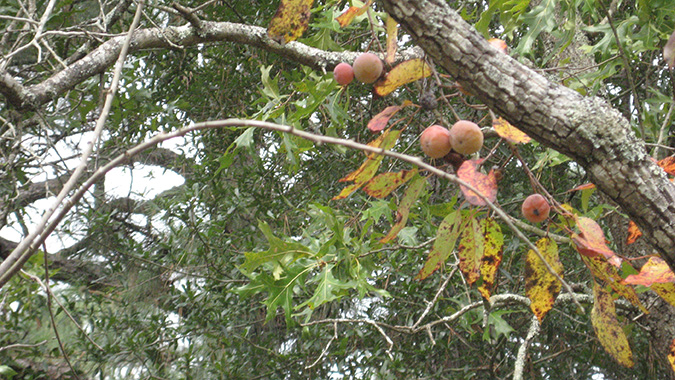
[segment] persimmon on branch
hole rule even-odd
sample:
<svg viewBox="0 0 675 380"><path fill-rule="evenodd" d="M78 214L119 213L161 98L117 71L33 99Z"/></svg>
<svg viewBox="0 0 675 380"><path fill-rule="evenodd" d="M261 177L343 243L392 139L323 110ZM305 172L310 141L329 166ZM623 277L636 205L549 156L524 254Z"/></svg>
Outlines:
<svg viewBox="0 0 675 380"><path fill-rule="evenodd" d="M637 138L628 120L604 101L595 97L585 97L571 89L551 82L531 69L493 47L454 10L443 0L382 0L385 10L397 20L429 57L458 81L461 86L472 93L485 104L540 143L572 158L584 168L598 188L620 206L644 233L649 243L656 248L671 268L675 268L675 206L675 186L667 180L666 173L650 160L643 141Z"/></svg>

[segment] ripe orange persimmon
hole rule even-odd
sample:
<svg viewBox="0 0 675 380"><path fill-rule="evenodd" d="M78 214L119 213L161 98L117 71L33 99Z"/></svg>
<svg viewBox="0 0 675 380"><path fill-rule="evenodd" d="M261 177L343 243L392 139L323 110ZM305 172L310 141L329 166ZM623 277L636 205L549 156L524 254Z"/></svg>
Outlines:
<svg viewBox="0 0 675 380"><path fill-rule="evenodd" d="M356 79L363 83L369 84L375 82L382 74L384 67L381 59L376 55L372 53L363 53L354 60L353 66L354 74Z"/></svg>
<svg viewBox="0 0 675 380"><path fill-rule="evenodd" d="M524 217L529 221L533 223L538 223L543 221L547 219L549 215L550 211L550 206L548 202L542 195L538 194L532 194L526 198L522 205L521 210Z"/></svg>
<svg viewBox="0 0 675 380"><path fill-rule="evenodd" d="M450 152L451 148L449 137L450 133L447 129L439 125L432 125L423 131L420 137L421 148L426 155L432 158L440 158L446 155Z"/></svg>
<svg viewBox="0 0 675 380"><path fill-rule="evenodd" d="M453 125L450 130L450 141L453 150L461 154L469 155L479 151L483 144L484 136L479 126L471 121L464 120L460 120Z"/></svg>
<svg viewBox="0 0 675 380"><path fill-rule="evenodd" d="M341 85L347 85L353 81L354 77L354 72L352 66L347 63L342 62L335 66L333 71L336 82Z"/></svg>

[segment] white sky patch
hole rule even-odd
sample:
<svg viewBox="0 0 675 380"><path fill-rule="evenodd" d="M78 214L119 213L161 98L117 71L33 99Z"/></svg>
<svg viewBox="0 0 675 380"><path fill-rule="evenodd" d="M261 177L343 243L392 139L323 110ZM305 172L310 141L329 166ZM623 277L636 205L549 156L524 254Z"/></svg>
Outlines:
<svg viewBox="0 0 675 380"><path fill-rule="evenodd" d="M113 197L128 197L139 200L152 198L161 193L174 187L182 185L185 181L183 177L174 172L161 167L146 165L135 165L133 169L122 167L115 168L108 172L105 179L106 195Z"/></svg>

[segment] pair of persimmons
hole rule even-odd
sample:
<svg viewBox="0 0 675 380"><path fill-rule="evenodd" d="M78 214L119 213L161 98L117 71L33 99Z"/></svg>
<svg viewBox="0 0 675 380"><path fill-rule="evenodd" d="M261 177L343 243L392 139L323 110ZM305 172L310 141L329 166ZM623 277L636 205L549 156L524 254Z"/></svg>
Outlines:
<svg viewBox="0 0 675 380"><path fill-rule="evenodd" d="M460 120L453 125L449 130L439 125L433 125L425 129L422 133L420 137L421 148L426 155L432 158L440 158L445 156L452 150L458 153L468 155L479 151L483 144L483 134L478 125L470 121L464 120ZM521 207L522 214L529 221L533 223L538 223L547 219L550 212L550 206L546 199L540 194L532 194L526 198Z"/></svg>
<svg viewBox="0 0 675 380"><path fill-rule="evenodd" d="M460 154L469 155L477 152L482 148L484 136L479 126L471 121L461 120L453 125L450 130L440 125L433 125L425 129L420 136L421 147L424 153L431 158L440 158L445 156L452 150ZM368 84L373 83L380 78L384 69L383 64L379 57L372 53L363 53L354 60L353 66L343 62L337 65L333 71L336 82L341 85L346 86L355 78L360 82ZM526 198L522 205L521 210L524 217L532 223L538 223L547 219L550 212L550 206L546 199L540 194L532 194Z"/></svg>

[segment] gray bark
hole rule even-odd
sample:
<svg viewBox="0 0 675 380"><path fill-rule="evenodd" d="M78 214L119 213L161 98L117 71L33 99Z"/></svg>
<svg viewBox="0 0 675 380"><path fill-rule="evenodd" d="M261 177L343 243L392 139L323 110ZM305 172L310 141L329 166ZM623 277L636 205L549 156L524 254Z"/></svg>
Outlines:
<svg viewBox="0 0 675 380"><path fill-rule="evenodd" d="M650 244L659 251L671 268L675 268L675 252L671 251L675 243L675 186L668 181L666 173L650 160L643 143L632 131L629 122L616 110L599 98L585 97L570 89L550 82L541 75L494 48L442 0L382 0L385 10L394 17L435 62L457 79L462 86L514 125L542 144L569 156L585 168L594 184L618 205L639 227Z"/></svg>

